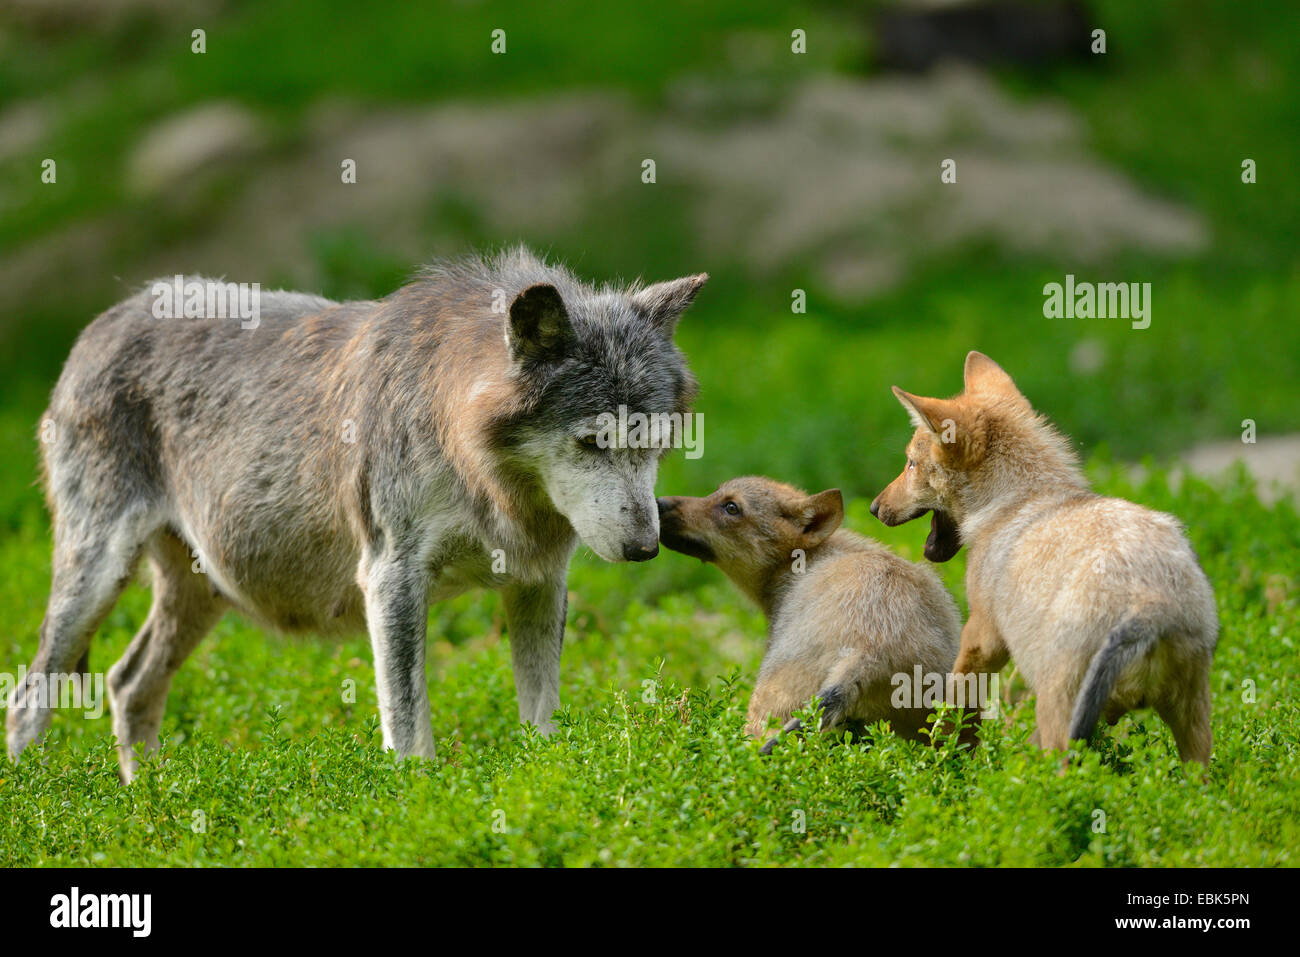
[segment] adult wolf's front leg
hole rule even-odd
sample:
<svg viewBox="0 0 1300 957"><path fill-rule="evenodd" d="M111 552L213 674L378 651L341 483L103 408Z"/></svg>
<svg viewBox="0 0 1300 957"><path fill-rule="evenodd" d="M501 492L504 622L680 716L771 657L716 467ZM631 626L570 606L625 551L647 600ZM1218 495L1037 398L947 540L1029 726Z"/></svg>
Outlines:
<svg viewBox="0 0 1300 957"><path fill-rule="evenodd" d="M559 580L538 585L511 585L502 590L510 643L520 720L534 724L544 735L554 731L552 716L559 705L559 667L567 605L566 580Z"/></svg>
<svg viewBox="0 0 1300 957"><path fill-rule="evenodd" d="M414 554L397 557L387 554L363 559L361 578L364 590L367 625L373 649L378 701L385 746L403 756L434 757L435 748L432 731L425 666L425 648L427 625L427 571L423 560Z"/></svg>

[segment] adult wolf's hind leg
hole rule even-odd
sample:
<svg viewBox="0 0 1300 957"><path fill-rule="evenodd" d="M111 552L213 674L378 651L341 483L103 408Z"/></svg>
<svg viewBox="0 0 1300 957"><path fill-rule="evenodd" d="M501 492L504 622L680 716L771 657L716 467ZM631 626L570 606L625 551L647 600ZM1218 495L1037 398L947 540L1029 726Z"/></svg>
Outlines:
<svg viewBox="0 0 1300 957"><path fill-rule="evenodd" d="M184 543L170 532L160 531L149 542L148 550L152 574L153 602L147 619L119 661L108 672L108 686L114 731L117 742L122 779L129 782L138 770L137 745L143 744L146 753L158 749L160 728L172 679L190 653L221 617L226 607L225 600L214 592L206 575L192 571L190 556Z"/></svg>
<svg viewBox="0 0 1300 957"><path fill-rule="evenodd" d="M126 509L114 517L69 507L56 517L51 591L35 657L24 681L12 691L6 720L8 753L15 758L49 727L52 715L51 676L68 676L85 666L91 639L129 581L148 531L148 516L142 509Z"/></svg>

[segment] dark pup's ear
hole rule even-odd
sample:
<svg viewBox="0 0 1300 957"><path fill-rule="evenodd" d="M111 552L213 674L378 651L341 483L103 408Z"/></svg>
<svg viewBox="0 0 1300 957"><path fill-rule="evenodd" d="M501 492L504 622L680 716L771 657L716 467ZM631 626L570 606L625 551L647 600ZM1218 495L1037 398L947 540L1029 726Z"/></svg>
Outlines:
<svg viewBox="0 0 1300 957"><path fill-rule="evenodd" d="M510 305L507 338L512 358L516 361L543 361L561 358L573 339L573 332L567 311L557 289L550 284L536 284L522 291Z"/></svg>
<svg viewBox="0 0 1300 957"><path fill-rule="evenodd" d="M666 334L671 335L681 315L693 301L698 291L709 278L707 272L651 285L631 296L633 306Z"/></svg>
<svg viewBox="0 0 1300 957"><path fill-rule="evenodd" d="M803 525L803 533L808 545L813 546L818 545L833 533L841 524L843 517L843 498L839 489L830 489L808 497L803 504L800 517Z"/></svg>

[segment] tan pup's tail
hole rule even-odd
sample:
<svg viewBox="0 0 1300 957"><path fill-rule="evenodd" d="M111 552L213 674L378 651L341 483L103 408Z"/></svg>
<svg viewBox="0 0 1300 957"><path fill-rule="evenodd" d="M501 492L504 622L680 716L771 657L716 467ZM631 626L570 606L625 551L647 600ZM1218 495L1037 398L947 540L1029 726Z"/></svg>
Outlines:
<svg viewBox="0 0 1300 957"><path fill-rule="evenodd" d="M1102 647L1092 659L1075 702L1070 724L1069 740L1088 740L1120 675L1128 665L1142 656L1159 637L1158 631L1147 622L1137 618L1131 618L1122 622L1111 631Z"/></svg>

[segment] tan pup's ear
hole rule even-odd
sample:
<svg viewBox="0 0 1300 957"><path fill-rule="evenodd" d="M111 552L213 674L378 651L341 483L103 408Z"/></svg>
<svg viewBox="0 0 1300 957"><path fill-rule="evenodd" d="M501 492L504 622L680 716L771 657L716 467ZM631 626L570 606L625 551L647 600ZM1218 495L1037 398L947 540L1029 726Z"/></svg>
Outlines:
<svg viewBox="0 0 1300 957"><path fill-rule="evenodd" d="M922 397L905 392L896 386L892 386L892 391L907 411L915 427L924 428L938 436L942 433L947 422L954 421L957 414L953 400Z"/></svg>
<svg viewBox="0 0 1300 957"><path fill-rule="evenodd" d="M894 386L892 391L910 414L915 427L928 429L934 440L931 447L937 460L953 465L973 464L982 458L986 447L984 424L979 412L959 399L940 399L915 396Z"/></svg>
<svg viewBox="0 0 1300 957"><path fill-rule="evenodd" d="M806 498L802 506L800 518L803 524L803 532L807 546L812 547L820 544L836 530L842 522L844 509L842 495L839 489L829 489Z"/></svg>
<svg viewBox="0 0 1300 957"><path fill-rule="evenodd" d="M995 362L987 356L977 351L970 351L966 359L964 370L964 385L966 393L1021 395L1010 376Z"/></svg>

